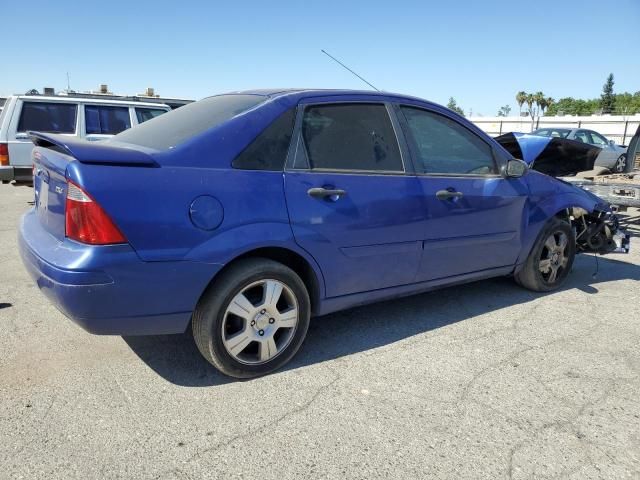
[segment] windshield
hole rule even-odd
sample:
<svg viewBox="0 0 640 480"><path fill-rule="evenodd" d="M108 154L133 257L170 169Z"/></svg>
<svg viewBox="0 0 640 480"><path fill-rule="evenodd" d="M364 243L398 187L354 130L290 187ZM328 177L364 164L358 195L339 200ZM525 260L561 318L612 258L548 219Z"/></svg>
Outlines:
<svg viewBox="0 0 640 480"><path fill-rule="evenodd" d="M265 101L267 97L255 95L239 94L237 95L223 95L210 97L187 105L147 121L113 137L113 141L124 142L160 150L170 149L207 130L223 123Z"/></svg>

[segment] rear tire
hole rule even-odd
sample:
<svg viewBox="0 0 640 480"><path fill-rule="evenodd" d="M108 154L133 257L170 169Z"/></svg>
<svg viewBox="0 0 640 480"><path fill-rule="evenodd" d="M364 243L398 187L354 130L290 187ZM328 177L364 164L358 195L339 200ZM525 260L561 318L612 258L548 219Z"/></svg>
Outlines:
<svg viewBox="0 0 640 480"><path fill-rule="evenodd" d="M215 367L226 375L237 378L252 378L273 372L288 362L302 345L308 329L310 317L310 301L306 287L298 275L291 269L275 261L261 258L251 258L238 261L216 279L203 295L193 313L192 326L195 342L202 355Z"/></svg>
<svg viewBox="0 0 640 480"><path fill-rule="evenodd" d="M567 222L554 217L547 224L538 237L524 265L514 276L517 283L528 289L539 292L553 291L562 286L571 270L575 257L576 249L575 238L572 228Z"/></svg>

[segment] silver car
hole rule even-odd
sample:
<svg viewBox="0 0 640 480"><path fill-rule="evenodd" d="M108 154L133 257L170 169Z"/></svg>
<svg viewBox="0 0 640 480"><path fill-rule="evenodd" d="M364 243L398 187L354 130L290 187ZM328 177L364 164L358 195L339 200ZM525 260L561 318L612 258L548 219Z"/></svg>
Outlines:
<svg viewBox="0 0 640 480"><path fill-rule="evenodd" d="M592 130L564 128L545 127L537 129L531 133L533 135L562 138L573 140L585 143L598 147L602 149L596 160L595 165L606 168L613 172L621 173L626 171L627 163L626 148L615 144L612 140L610 141L600 134Z"/></svg>

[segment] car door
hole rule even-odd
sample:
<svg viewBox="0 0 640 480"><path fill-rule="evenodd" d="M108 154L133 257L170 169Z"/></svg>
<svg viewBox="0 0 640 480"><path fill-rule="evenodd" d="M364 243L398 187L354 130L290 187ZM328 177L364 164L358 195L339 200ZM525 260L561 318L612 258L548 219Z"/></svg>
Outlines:
<svg viewBox="0 0 640 480"><path fill-rule="evenodd" d="M609 144L605 139L594 132L582 129L584 130L577 130L575 134L576 139L585 143L601 148L596 160L595 164L602 167L613 168L617 160L617 156L613 150L611 149Z"/></svg>
<svg viewBox="0 0 640 480"><path fill-rule="evenodd" d="M299 105L294 138L285 173L285 188L288 211L296 242L314 257L323 272L327 297L332 297L407 284L414 281L418 269L422 251L420 224L424 208L423 199L416 177L408 172L403 161L403 147L399 143L388 105L379 101L337 102L316 101Z"/></svg>
<svg viewBox="0 0 640 480"><path fill-rule="evenodd" d="M524 179L506 179L499 174L499 163L493 148L485 139L450 115L445 110L425 108L413 105L402 105L397 107L399 119L407 138L416 173L425 201L424 219L422 226L424 249L417 281L441 279L514 265L521 251L521 231L528 190Z"/></svg>

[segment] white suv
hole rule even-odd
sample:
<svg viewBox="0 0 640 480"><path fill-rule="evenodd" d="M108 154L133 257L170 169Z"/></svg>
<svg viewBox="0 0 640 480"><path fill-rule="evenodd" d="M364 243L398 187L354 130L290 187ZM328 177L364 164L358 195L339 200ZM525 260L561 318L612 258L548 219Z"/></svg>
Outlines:
<svg viewBox="0 0 640 480"><path fill-rule="evenodd" d="M32 178L31 152L33 145L26 133L29 131L49 132L81 137L90 140L101 140L169 111L170 107L164 104L56 96L21 95L8 97L0 115L0 180L4 183L14 180L31 182Z"/></svg>

